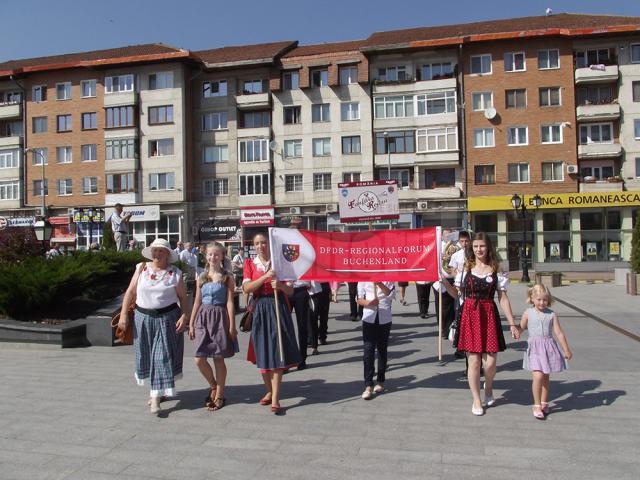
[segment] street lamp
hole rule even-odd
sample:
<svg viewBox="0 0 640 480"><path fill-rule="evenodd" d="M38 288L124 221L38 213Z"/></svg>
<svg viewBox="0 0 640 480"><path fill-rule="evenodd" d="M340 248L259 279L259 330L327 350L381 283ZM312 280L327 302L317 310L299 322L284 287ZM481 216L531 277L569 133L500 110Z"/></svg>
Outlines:
<svg viewBox="0 0 640 480"><path fill-rule="evenodd" d="M528 271L528 265L526 248L527 228L527 208L524 195L521 196L514 194L511 199L512 205L517 214L522 220L522 240L520 252L520 256L522 267L522 274L521 281L526 283L530 282ZM532 204L537 210L542 203L542 198L537 193L532 199Z"/></svg>
<svg viewBox="0 0 640 480"><path fill-rule="evenodd" d="M52 230L53 230L51 225L46 218L45 172L46 159L43 153L39 150L28 148L24 150L24 154L31 153L39 155L40 157L42 169L41 170L41 188L40 193L42 198L41 213L41 220L34 222L34 231L37 239L42 242L43 253L46 253L46 242L51 238Z"/></svg>
<svg viewBox="0 0 640 480"><path fill-rule="evenodd" d="M391 154L390 149L391 137L389 136L389 132L385 131L383 133L384 140L385 138L385 142L387 153L387 161L388 159L387 172L388 176L387 180L391 180Z"/></svg>

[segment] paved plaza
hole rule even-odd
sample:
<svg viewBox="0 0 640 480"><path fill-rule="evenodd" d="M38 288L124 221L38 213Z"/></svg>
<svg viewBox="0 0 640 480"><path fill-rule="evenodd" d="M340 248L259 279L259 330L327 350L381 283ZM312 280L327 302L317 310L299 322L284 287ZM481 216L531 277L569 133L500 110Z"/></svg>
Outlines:
<svg viewBox="0 0 640 480"><path fill-rule="evenodd" d="M471 416L471 396L462 375L464 360L453 360L449 343L444 341L445 365L438 365L435 316L423 321L416 314L415 288L408 287L410 306L393 305L394 323L391 335L387 391L368 402L362 400L361 326L348 320L346 288L341 290L340 303L331 307L329 342L318 356L308 357L309 369L287 374L283 388L284 416L275 417L257 403L264 391L257 370L244 360L249 335L240 333L241 353L229 361L228 406L214 413L202 407L206 384L187 355L184 379L178 383L179 397L163 404L164 412L159 418L148 414L146 390L134 384L132 347L68 349L34 346L0 345L0 479L225 479L453 479L637 479L640 468L640 343L584 314L588 313L638 334L640 297L625 296L624 287L608 285L572 285L553 289L558 298L582 309L581 313L560 302L555 305L574 353L569 371L551 377L551 413L545 422L531 416L530 375L520 368L526 341L508 340L509 350L499 355L495 391L498 401L483 417ZM525 285L513 285L510 294L517 315L524 310Z"/></svg>

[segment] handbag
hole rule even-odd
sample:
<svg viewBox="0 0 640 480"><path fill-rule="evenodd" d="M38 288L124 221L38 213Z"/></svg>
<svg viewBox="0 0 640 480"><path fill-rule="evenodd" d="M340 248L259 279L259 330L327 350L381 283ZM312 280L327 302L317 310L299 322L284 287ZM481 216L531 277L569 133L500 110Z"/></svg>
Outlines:
<svg viewBox="0 0 640 480"><path fill-rule="evenodd" d="M125 345L132 345L134 336L133 331L133 322L131 318L135 310L136 301L135 293L137 289L137 282L136 285L136 290L134 290L134 296L127 310L129 320L125 329L123 331L118 325L121 315L121 309L112 317L111 325L115 330L115 336L119 343ZM138 279L141 272L144 267L144 263L143 266L138 269Z"/></svg>
<svg viewBox="0 0 640 480"><path fill-rule="evenodd" d="M247 306L245 311L240 321L239 330L243 332L250 332L252 327L254 307L255 308L253 298Z"/></svg>

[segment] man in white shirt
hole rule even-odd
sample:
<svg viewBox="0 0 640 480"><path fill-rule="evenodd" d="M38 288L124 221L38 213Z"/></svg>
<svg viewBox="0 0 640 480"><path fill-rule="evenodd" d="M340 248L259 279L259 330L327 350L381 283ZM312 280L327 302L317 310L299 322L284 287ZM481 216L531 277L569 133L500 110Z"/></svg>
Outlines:
<svg viewBox="0 0 640 480"><path fill-rule="evenodd" d="M179 256L184 249L184 242L183 244L182 240L178 240L176 246L176 247L174 250L175 253Z"/></svg>
<svg viewBox="0 0 640 480"><path fill-rule="evenodd" d="M198 258L196 254L192 253L192 243L188 241L185 245L185 249L180 253L179 258L186 266L184 274L185 284L187 288L187 292L190 294L193 292L195 284L195 280L198 263Z"/></svg>
<svg viewBox="0 0 640 480"><path fill-rule="evenodd" d="M56 243L51 242L53 243L50 244L51 248L46 253L46 257L47 259L51 259L56 257L62 255L62 253L59 249L59 245Z"/></svg>
<svg viewBox="0 0 640 480"><path fill-rule="evenodd" d="M123 210L123 204L117 203L113 212L110 217L111 224L117 251L121 252L127 250L128 238L128 225L132 215L131 212L123 216L122 214Z"/></svg>

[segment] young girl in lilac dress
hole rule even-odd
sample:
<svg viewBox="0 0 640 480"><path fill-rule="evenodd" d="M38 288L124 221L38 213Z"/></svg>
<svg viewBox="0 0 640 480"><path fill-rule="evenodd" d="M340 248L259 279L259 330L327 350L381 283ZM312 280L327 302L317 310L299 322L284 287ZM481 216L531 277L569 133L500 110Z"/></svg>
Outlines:
<svg viewBox="0 0 640 480"><path fill-rule="evenodd" d="M533 417L543 420L549 411L549 383L550 373L559 372L567 368L566 361L572 359L572 354L556 313L548 308L553 300L549 291L544 285L537 284L528 290L528 297L527 302L534 306L525 311L521 318L520 329L529 329L528 347L523 359L523 368L532 372L533 378L532 385L533 401ZM563 354L552 335L555 334L562 348Z"/></svg>

